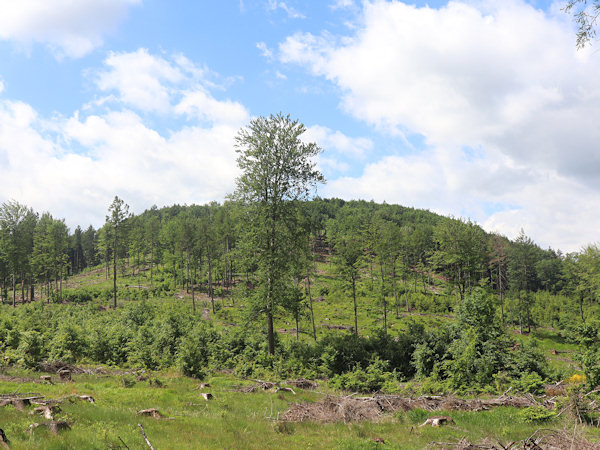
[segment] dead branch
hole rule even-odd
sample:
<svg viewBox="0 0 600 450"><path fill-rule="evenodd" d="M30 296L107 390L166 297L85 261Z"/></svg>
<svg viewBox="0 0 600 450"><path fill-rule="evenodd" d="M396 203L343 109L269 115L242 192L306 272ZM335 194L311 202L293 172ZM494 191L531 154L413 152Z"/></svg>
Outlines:
<svg viewBox="0 0 600 450"><path fill-rule="evenodd" d="M142 425L138 423L138 426L140 429L145 442L151 450L154 450L154 448L148 439L145 433L144 429Z"/></svg>

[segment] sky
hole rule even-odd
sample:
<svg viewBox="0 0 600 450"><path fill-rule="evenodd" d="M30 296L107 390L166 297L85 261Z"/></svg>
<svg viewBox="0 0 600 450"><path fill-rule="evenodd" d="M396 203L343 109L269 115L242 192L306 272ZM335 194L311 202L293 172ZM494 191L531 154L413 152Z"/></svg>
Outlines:
<svg viewBox="0 0 600 450"><path fill-rule="evenodd" d="M316 142L323 150L316 162L328 181L317 190L318 196L371 200L419 208L474 221L487 230L515 239L521 229L541 246L569 252L600 240L600 125L600 55L597 42L581 50L576 50L574 24L559 2L532 0L389 1L377 0L225 0L219 1L151 0L0 0L0 202L13 200L65 220L70 227L102 226L114 195L121 197L136 215L151 207L223 201L233 190L238 171L233 137L254 118L282 112L306 125L305 141Z"/></svg>

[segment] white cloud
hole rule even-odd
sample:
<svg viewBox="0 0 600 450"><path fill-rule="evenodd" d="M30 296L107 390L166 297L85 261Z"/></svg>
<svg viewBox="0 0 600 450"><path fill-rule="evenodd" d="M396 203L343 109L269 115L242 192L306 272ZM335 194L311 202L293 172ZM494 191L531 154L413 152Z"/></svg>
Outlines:
<svg viewBox="0 0 600 450"><path fill-rule="evenodd" d="M102 44L104 35L114 30L119 22L123 20L131 7L140 4L142 0L105 0L101 1L91 0L54 0L50 1L38 0L1 0L0 5L0 39L13 41L27 49L34 43L41 43L51 48L55 55L59 57L66 56L74 58L81 57Z"/></svg>
<svg viewBox="0 0 600 450"><path fill-rule="evenodd" d="M359 159L363 159L366 153L373 149L373 143L370 139L361 137L357 138L350 137L338 131L334 131L326 127L316 125L307 128L307 132L303 135L303 139L310 142L315 142L327 152L334 152L352 158Z"/></svg>
<svg viewBox="0 0 600 450"><path fill-rule="evenodd" d="M238 173L233 137L250 116L241 104L228 100L221 101L214 98L200 80L191 75L194 65L185 69L181 59L177 62L150 55L143 50L129 55L111 55L106 62L109 71L127 72L127 60L137 64L130 74L132 78L113 76L104 78L105 85L118 94L114 99L64 117L55 114L48 118L40 116L31 106L21 102L0 100L0 166L4 169L0 181L0 202L13 198L40 211L48 210L58 217L64 217L71 226L92 224L101 226L107 208L114 195L119 195L138 213L154 204L160 205L202 203L221 199L234 189L234 180ZM185 115L188 120L172 131L161 134L151 126L153 117L168 108L172 113ZM152 87L160 101L156 103L135 89L135 78L147 88ZM117 56L124 58L115 62Z"/></svg>
<svg viewBox="0 0 600 450"><path fill-rule="evenodd" d="M181 100L176 106L174 110L177 113L183 113L204 120L216 123L227 123L240 126L249 120L250 116L245 107L239 103L230 100L220 101L215 99L202 89L198 89L184 92Z"/></svg>
<svg viewBox="0 0 600 450"><path fill-rule="evenodd" d="M281 62L303 65L313 74L330 80L341 93L341 106L347 113L389 135L418 134L425 138L425 152L407 156L395 155L368 166L361 177L330 182L328 189L335 193L351 192L355 196L412 204L456 214L462 211L479 211L477 219L508 233L530 221L532 237L548 244L562 243L572 250L577 239L581 244L598 239L596 230L569 214L556 214L556 207L574 214L573 204L587 211L595 211L600 188L600 155L597 150L600 128L595 123L600 115L600 59L590 51L576 52L570 20L561 11L543 12L520 0L501 2L451 2L439 9L412 6L399 2L365 2L355 33L345 37L299 33L290 36L278 46ZM486 205L494 201L509 212L491 214ZM466 149L482 149L474 162ZM578 195L577 200L569 201L569 195ZM553 203L544 200L545 195L551 196Z"/></svg>
<svg viewBox="0 0 600 450"><path fill-rule="evenodd" d="M339 9L341 9L352 8L356 6L354 2L354 0L336 0L331 3L330 8L334 10Z"/></svg>
<svg viewBox="0 0 600 450"><path fill-rule="evenodd" d="M282 10L286 13L289 18L296 19L304 19L305 16L287 3L282 1L268 0L268 8L270 11L274 11L278 9Z"/></svg>
<svg viewBox="0 0 600 450"><path fill-rule="evenodd" d="M190 118L199 119L215 123L225 123L240 125L249 119L249 115L245 107L239 103L229 100L221 101L214 98L208 90L216 85L207 78L211 73L207 69L199 67L182 55L169 58L150 54L146 49L140 49L134 52L124 53L111 53L104 62L107 68L97 74L96 83L99 89L106 93L116 92L116 96L110 96L98 102L103 103L115 100L129 107L150 113L186 115Z"/></svg>
<svg viewBox="0 0 600 450"><path fill-rule="evenodd" d="M2 79L0 79L0 93L2 93L5 89L5 85Z"/></svg>
<svg viewBox="0 0 600 450"><path fill-rule="evenodd" d="M271 49L266 45L266 43L261 41L256 44L257 50L258 48L261 52L262 56L270 60L273 58L273 53Z"/></svg>
<svg viewBox="0 0 600 450"><path fill-rule="evenodd" d="M172 86L182 81L184 77L182 72L178 66L174 66L164 59L150 54L145 48L129 53L110 53L108 57L104 62L109 69L99 73L96 82L99 89L106 92L116 91L119 95L120 100L127 105L146 111L167 113L170 109L170 100Z"/></svg>

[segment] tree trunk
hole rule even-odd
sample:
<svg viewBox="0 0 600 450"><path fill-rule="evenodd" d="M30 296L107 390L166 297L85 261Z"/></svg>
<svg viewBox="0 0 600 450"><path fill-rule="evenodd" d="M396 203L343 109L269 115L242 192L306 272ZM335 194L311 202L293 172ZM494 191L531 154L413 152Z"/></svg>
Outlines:
<svg viewBox="0 0 600 450"><path fill-rule="evenodd" d="M113 306L116 310L117 304L117 231L116 226L114 231L115 235L114 237L113 260Z"/></svg>
<svg viewBox="0 0 600 450"><path fill-rule="evenodd" d="M194 266L192 273L193 273L193 277L191 283L192 304L193 308L193 315L197 314L196 313L195 296L195 292L194 288L196 271L195 267Z"/></svg>
<svg viewBox="0 0 600 450"><path fill-rule="evenodd" d="M13 291L13 299L12 306L15 307L16 307L16 278L14 272L13 274L13 281L12 285Z"/></svg>
<svg viewBox="0 0 600 450"><path fill-rule="evenodd" d="M210 258L208 260L208 267L209 271L208 276L209 292L209 294L211 301L213 315L215 313L215 309L214 296L212 285L212 262ZM272 325L272 317L271 319L271 327Z"/></svg>
<svg viewBox="0 0 600 450"><path fill-rule="evenodd" d="M315 316L314 318L313 302L311 293L310 274L309 269L307 264L307 270L306 268L307 276L307 290L309 298L309 305L310 309L312 326L313 332L313 337L316 342L317 338L316 335Z"/></svg>
<svg viewBox="0 0 600 450"><path fill-rule="evenodd" d="M153 261L154 255L153 257L154 249L154 244L152 243L151 247L150 266L150 286L153 287Z"/></svg>
<svg viewBox="0 0 600 450"><path fill-rule="evenodd" d="M355 285L356 281L354 277L352 279L352 291L354 310L354 315L355 329L354 331L357 337L359 335L358 331L357 312L356 288Z"/></svg>
<svg viewBox="0 0 600 450"><path fill-rule="evenodd" d="M35 286L33 278L33 276L30 276L30 282L29 280L30 286L30 302L33 302L35 298Z"/></svg>
<svg viewBox="0 0 600 450"><path fill-rule="evenodd" d="M380 262L381 287L381 297L383 309L384 334L387 334L387 306L385 294L384 270L383 263L383 262Z"/></svg>

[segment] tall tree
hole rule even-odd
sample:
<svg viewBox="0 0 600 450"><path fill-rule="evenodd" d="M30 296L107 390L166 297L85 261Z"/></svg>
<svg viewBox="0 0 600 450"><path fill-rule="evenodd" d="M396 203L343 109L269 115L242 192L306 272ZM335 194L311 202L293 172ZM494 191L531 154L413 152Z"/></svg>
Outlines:
<svg viewBox="0 0 600 450"><path fill-rule="evenodd" d="M343 219L345 220L333 219L327 222L327 234L334 247L334 254L333 261L335 271L340 275L345 286L350 292L353 301L354 315L354 334L359 335L358 327L357 283L360 276L360 266L364 258L363 246L364 248L363 236L360 230L360 219L355 215L349 215Z"/></svg>
<svg viewBox="0 0 600 450"><path fill-rule="evenodd" d="M19 278L21 282L21 292L22 302L25 298L25 291L24 287L26 278L30 273L30 257L33 247L33 241L34 229L37 222L37 214L30 208L15 201L10 201L2 204L0 211L0 228L4 237L6 258L12 277L13 301L13 306L16 306L16 283ZM33 285L30 280L30 285Z"/></svg>
<svg viewBox="0 0 600 450"><path fill-rule="evenodd" d="M109 214L106 218L106 222L109 226L108 230L110 231L113 239L113 296L114 302L112 307L117 308L117 259L120 239L123 233L126 220L130 217L129 210L129 206L121 199L116 195L109 208Z"/></svg>
<svg viewBox="0 0 600 450"><path fill-rule="evenodd" d="M563 8L565 12L572 15L577 25L576 42L577 48L583 48L595 38L597 31L598 20L600 17L600 0L568 0L566 4Z"/></svg>
<svg viewBox="0 0 600 450"><path fill-rule="evenodd" d="M537 276L535 268L538 257L539 249L532 239L525 235L522 228L520 233L514 243L509 250L509 262L508 267L509 283L512 291L517 295L519 302L519 320L521 334L523 331L523 316L525 313L529 332L531 327L531 315L530 306L531 296L528 294L537 287Z"/></svg>
<svg viewBox="0 0 600 450"><path fill-rule="evenodd" d="M438 244L438 250L433 254L433 259L439 268L447 275L449 279L458 289L462 303L466 292L474 287L486 269L486 244L484 231L477 225L469 221L449 219L438 225L435 231L435 239Z"/></svg>
<svg viewBox="0 0 600 450"><path fill-rule="evenodd" d="M296 221L297 201L307 199L313 186L320 182L324 182L324 177L315 167L313 159L322 151L316 144L303 142L300 137L306 130L304 126L296 120L291 120L289 115L279 114L253 119L246 128L241 129L236 137L237 163L243 174L237 178L234 198L247 206L247 238L252 240L255 251L255 258L258 268L259 282L257 291L264 311L267 317L268 352L274 354L274 339L273 316L278 301L287 290L287 286L291 281L290 273L291 263L297 254L297 243L291 238Z"/></svg>

